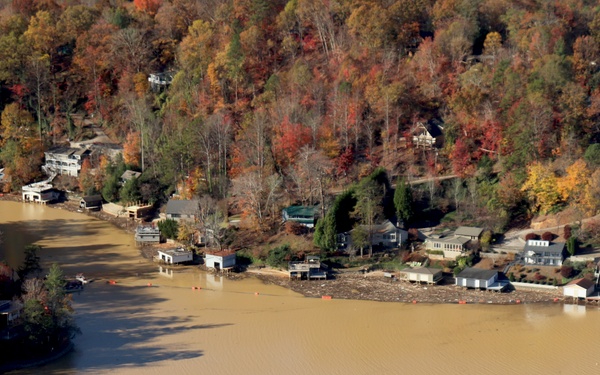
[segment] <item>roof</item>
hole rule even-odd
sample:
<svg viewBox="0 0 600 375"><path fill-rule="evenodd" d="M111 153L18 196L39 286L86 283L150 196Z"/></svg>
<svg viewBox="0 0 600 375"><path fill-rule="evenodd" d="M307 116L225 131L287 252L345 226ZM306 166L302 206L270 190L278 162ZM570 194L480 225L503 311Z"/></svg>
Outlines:
<svg viewBox="0 0 600 375"><path fill-rule="evenodd" d="M205 256L208 255L220 257L224 258L236 254L236 252L232 250L221 250L217 251L211 251L205 252Z"/></svg>
<svg viewBox="0 0 600 375"><path fill-rule="evenodd" d="M457 236L461 236L478 237L480 236L483 230L482 228L461 226L461 227L457 228L455 232L456 237Z"/></svg>
<svg viewBox="0 0 600 375"><path fill-rule="evenodd" d="M121 179L127 181L133 178L138 178L140 175L141 177L141 172L138 172L130 170L126 170L121 176Z"/></svg>
<svg viewBox="0 0 600 375"><path fill-rule="evenodd" d="M428 275L435 275L442 272L442 269L423 267L419 267L421 268L416 268L412 269L410 268L401 270L400 272L403 273L425 274Z"/></svg>
<svg viewBox="0 0 600 375"><path fill-rule="evenodd" d="M86 203L90 203L97 202L99 201L102 202L103 199L101 195L94 195L90 196L85 196L80 199Z"/></svg>
<svg viewBox="0 0 600 375"><path fill-rule="evenodd" d="M525 252L529 251L538 252L540 251L553 253L558 254L562 254L564 250L565 244L560 242L554 243L547 241L528 241L525 246L524 249ZM549 245L533 245L538 243L541 244L547 243Z"/></svg>
<svg viewBox="0 0 600 375"><path fill-rule="evenodd" d="M422 122L418 124L424 127L431 136L431 137L435 138L442 135L441 124L443 123L439 120L435 119L431 119L424 123Z"/></svg>
<svg viewBox="0 0 600 375"><path fill-rule="evenodd" d="M394 231L400 231L404 233L408 233L406 231L396 227L393 223L388 220L386 220L380 224L378 224L371 226L371 230L376 233L386 233ZM369 226L367 225L360 225L360 227L366 229L364 230L369 230Z"/></svg>
<svg viewBox="0 0 600 375"><path fill-rule="evenodd" d="M470 241L470 239L465 237L461 237L453 236L451 237L444 237L440 238L430 237L427 241L431 242L452 243L450 244L464 245Z"/></svg>
<svg viewBox="0 0 600 375"><path fill-rule="evenodd" d="M191 252L193 251L189 251L182 248L176 248L174 249L164 250L160 250L157 252L171 255L185 255L193 253Z"/></svg>
<svg viewBox="0 0 600 375"><path fill-rule="evenodd" d="M317 210L317 206L290 206L282 210L284 211L291 217L314 217L315 214Z"/></svg>
<svg viewBox="0 0 600 375"><path fill-rule="evenodd" d="M488 280L499 273L497 272L499 271L481 269L475 268L466 268L458 274L456 278L478 279L479 280Z"/></svg>
<svg viewBox="0 0 600 375"><path fill-rule="evenodd" d="M169 214L188 214L188 215L197 213L198 207L198 200L174 200L172 199L168 201L166 208L166 213Z"/></svg>
<svg viewBox="0 0 600 375"><path fill-rule="evenodd" d="M579 278L568 283L565 287L573 287L577 286L585 289L589 289L595 285L593 281L589 279L585 278Z"/></svg>

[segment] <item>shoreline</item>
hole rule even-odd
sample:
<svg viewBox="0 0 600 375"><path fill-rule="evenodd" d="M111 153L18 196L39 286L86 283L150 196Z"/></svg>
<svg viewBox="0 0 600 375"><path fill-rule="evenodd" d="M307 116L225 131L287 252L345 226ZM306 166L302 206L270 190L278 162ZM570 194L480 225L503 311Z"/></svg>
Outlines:
<svg viewBox="0 0 600 375"><path fill-rule="evenodd" d="M342 299L387 302L445 304L493 304L500 305L542 303L564 303L565 300L561 289L551 290L513 290L509 292L500 293L470 289L453 285L421 285L395 279L385 278L382 271L378 271L365 274L354 272L343 272L336 274L335 278L324 280L289 280L287 272L268 268L264 268L260 270L247 270L227 277L233 280L239 280L248 277L255 277L267 284L274 284L296 292L308 298L322 298L326 296L336 299ZM130 227L128 218L112 216L101 211L82 211L74 201L66 201L47 205L48 207L88 215L107 222L128 233L134 233L134 226ZM23 203L18 195L3 194L0 200L14 201ZM144 249L140 247L139 252L139 257L151 262L146 255Z"/></svg>

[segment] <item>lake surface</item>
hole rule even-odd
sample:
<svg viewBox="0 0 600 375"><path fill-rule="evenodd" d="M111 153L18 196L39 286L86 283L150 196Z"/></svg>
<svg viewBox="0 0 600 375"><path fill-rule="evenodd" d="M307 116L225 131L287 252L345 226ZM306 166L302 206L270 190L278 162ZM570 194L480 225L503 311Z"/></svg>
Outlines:
<svg viewBox="0 0 600 375"><path fill-rule="evenodd" d="M141 258L131 236L109 224L83 215L31 204L0 202L0 230L4 232L4 244L0 245L0 257L15 265L22 260L22 246L34 242L43 246L41 256L45 266L57 261L68 275L81 272L95 279L84 291L73 296L76 319L83 333L75 339L76 350L58 362L39 368L19 371L15 374L289 374L589 374L600 374L600 355L596 346L600 329L600 310L596 307L561 305L442 305L387 303L362 301L309 299L283 288L265 284L253 278L233 281L192 269L180 267L163 269ZM116 280L116 285L108 284L107 280Z"/></svg>

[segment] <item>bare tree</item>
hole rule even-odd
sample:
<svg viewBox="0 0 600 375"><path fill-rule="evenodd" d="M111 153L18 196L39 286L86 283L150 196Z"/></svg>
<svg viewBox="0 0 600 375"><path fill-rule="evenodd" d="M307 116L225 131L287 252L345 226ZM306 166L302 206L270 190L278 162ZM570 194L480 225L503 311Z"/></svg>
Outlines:
<svg viewBox="0 0 600 375"><path fill-rule="evenodd" d="M275 202L280 192L281 180L280 176L274 174L264 177L262 172L258 169L254 169L233 180L233 194L240 206L248 216L254 219L259 226L262 226L270 213L274 213L274 208Z"/></svg>

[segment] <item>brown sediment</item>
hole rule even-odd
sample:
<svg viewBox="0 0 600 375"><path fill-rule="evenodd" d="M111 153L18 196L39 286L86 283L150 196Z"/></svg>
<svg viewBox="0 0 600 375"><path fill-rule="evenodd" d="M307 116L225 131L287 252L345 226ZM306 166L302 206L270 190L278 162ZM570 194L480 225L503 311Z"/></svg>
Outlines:
<svg viewBox="0 0 600 375"><path fill-rule="evenodd" d="M266 282L288 288L307 297L323 298L322 296L330 296L335 299L349 299L388 302L423 303L435 303L440 304L447 303L458 304L456 303L509 304L538 303L555 303L564 299L560 290L514 290L502 293L464 288L454 285L422 285L385 278L382 273L376 272L371 275L365 275L355 272L337 274L334 279L322 280L290 280L284 275L261 271L256 273L256 277Z"/></svg>

